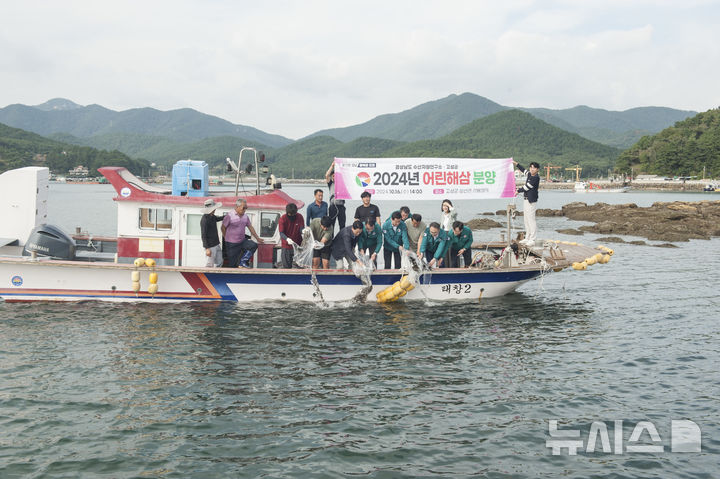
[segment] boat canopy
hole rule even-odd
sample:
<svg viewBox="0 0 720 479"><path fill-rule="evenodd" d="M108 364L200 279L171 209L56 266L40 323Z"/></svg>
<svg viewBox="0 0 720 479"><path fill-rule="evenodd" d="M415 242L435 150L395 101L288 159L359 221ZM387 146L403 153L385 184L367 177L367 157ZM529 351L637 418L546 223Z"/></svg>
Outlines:
<svg viewBox="0 0 720 479"><path fill-rule="evenodd" d="M173 195L170 189L150 185L135 176L124 167L103 167L98 170L113 186L118 194L113 200L124 202L155 202L169 205L202 207L205 200L211 197L227 205L233 205L238 198L242 198L246 200L249 209L265 209L284 210L288 203L294 203L300 208L304 207L304 202L293 198L281 190L274 190L256 195L251 192L241 192L236 197L233 192L226 191L220 192L211 192L206 196L183 196Z"/></svg>

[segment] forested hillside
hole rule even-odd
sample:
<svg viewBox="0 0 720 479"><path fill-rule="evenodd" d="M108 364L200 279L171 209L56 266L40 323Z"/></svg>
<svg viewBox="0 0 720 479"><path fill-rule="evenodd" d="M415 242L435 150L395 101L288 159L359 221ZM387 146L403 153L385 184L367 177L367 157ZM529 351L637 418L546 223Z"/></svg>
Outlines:
<svg viewBox="0 0 720 479"><path fill-rule="evenodd" d="M58 174L64 174L79 165L87 167L93 175L98 168L104 166L124 166L137 175L148 174L149 163L145 161L132 159L119 151L98 150L93 148L72 145L48 139L33 133L10 127L0 123L0 172L11 169L27 166L47 166L54 172Z"/></svg>
<svg viewBox="0 0 720 479"><path fill-rule="evenodd" d="M704 167L706 176L720 177L720 109L712 109L675 124L675 126L668 128L653 136L644 137L629 149L621 154L616 165L616 170L627 173L633 170L635 174L642 173L672 176L702 176Z"/></svg>
<svg viewBox="0 0 720 479"><path fill-rule="evenodd" d="M535 160L543 165L550 163L554 165L566 167L578 164L583 168L583 175L607 175L608 169L612 168L620 150L596 143L548 124L527 113L517 110L508 110L475 121L441 138L411 143L396 148L387 152L387 156L418 157L439 157L492 158L513 157L523 165Z"/></svg>

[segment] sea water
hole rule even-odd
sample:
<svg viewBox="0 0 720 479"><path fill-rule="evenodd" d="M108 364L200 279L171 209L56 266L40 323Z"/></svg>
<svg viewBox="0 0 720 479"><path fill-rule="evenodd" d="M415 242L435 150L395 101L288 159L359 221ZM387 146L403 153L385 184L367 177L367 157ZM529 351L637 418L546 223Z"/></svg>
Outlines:
<svg viewBox="0 0 720 479"><path fill-rule="evenodd" d="M298 303L137 305L94 303L0 303L0 477L114 477L301 477L714 477L720 464L720 372L717 284L720 239L679 243L677 249L617 244L611 262L582 272L566 271L534 280L506 297L466 304L416 303L320 305ZM98 236L115 234L113 189L105 185L51 185L49 206L50 220L72 232L77 225ZM593 194L541 191L539 207L556 208L572 201L649 204L658 201L709 199L708 195L655 193ZM673 421L690 421L700 429L699 452L673 452ZM539 236L591 243L598 236L568 237L553 231L583 224L556 217L538 218ZM457 201L461 221L506 207L503 201ZM581 447L552 449L551 422L556 420L563 439L581 442ZM408 204L430 221L439 219L439 201ZM312 186L287 187L288 193L307 202L312 201ZM477 240L498 239L500 229L475 233ZM384 219L402 203L379 203ZM637 445L656 447L654 452L638 452ZM348 202L348 217L360 202ZM603 445L603 426L610 441Z"/></svg>

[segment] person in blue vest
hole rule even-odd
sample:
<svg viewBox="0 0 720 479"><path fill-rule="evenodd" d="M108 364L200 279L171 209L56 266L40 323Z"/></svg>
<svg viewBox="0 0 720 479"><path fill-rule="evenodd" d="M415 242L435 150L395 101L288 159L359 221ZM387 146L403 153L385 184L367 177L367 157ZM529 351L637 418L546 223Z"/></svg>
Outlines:
<svg viewBox="0 0 720 479"><path fill-rule="evenodd" d="M373 262L377 269L377 257L383 244L383 231L380 225L376 223L375 218L372 218L367 220L359 237L358 242L358 249L361 254L368 254Z"/></svg>
<svg viewBox="0 0 720 479"><path fill-rule="evenodd" d="M321 218L328 215L328 205L323 199L324 194L322 189L316 189L314 192L315 201L308 205L306 212L306 226L310 226L311 221L316 218Z"/></svg>
<svg viewBox="0 0 720 479"><path fill-rule="evenodd" d="M472 252L471 247L473 240L472 230L460 221L455 221L452 225L453 232L450 236L450 267L455 268L460 267L459 259L462 255L465 267L470 267L472 260Z"/></svg>
<svg viewBox="0 0 720 479"><path fill-rule="evenodd" d="M401 255L405 250L409 249L409 240L406 226L402 219L401 213L397 211L392 213L391 217L385 221L382 228L384 244L384 259L385 269L392 269L391 264L394 257L394 269L399 269L401 266Z"/></svg>
<svg viewBox="0 0 720 479"><path fill-rule="evenodd" d="M446 232L442 230L438 222L432 222L423 235L422 242L420 249L430 268L438 267L442 267L444 255L448 249L449 243L449 238Z"/></svg>

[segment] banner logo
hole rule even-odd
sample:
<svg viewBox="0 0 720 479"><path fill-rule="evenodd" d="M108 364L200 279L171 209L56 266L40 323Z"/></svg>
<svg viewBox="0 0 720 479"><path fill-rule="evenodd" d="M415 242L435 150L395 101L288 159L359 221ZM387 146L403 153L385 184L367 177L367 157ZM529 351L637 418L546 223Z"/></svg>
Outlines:
<svg viewBox="0 0 720 479"><path fill-rule="evenodd" d="M365 172L361 172L357 174L356 178L356 182L359 186L363 187L366 187L370 185L371 179L369 174Z"/></svg>

